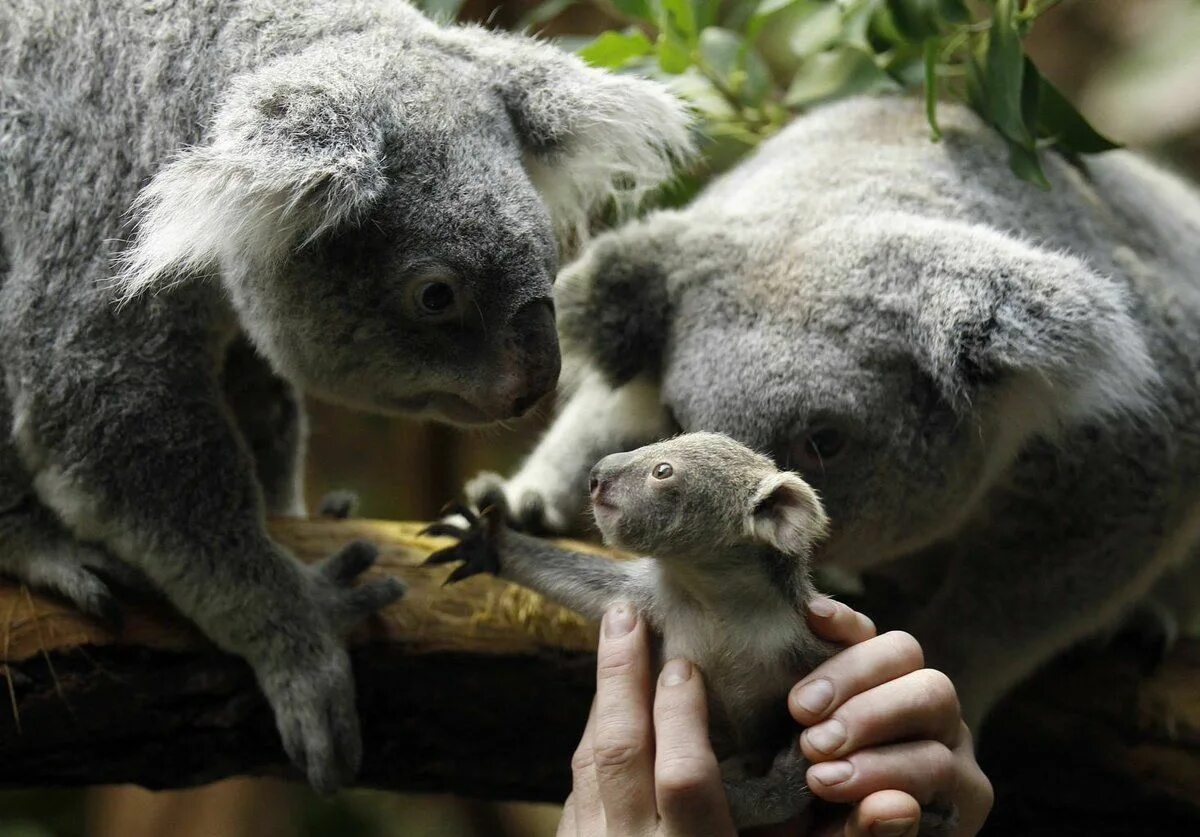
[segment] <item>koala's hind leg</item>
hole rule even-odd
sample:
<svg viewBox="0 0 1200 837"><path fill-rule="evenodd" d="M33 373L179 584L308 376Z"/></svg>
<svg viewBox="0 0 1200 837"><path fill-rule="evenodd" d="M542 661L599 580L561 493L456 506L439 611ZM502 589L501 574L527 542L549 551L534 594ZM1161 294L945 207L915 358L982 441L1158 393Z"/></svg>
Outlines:
<svg viewBox="0 0 1200 837"><path fill-rule="evenodd" d="M671 434L676 428L662 401L658 385L640 377L614 390L598 372L589 371L535 448L514 476L506 480L492 473L481 474L467 484L466 492L470 502L478 508L501 504L510 510L511 520L527 532L577 533L587 528L583 515L588 502L587 475L594 464L606 455L638 447Z"/></svg>
<svg viewBox="0 0 1200 837"><path fill-rule="evenodd" d="M81 611L115 627L122 623L120 608L110 588L110 582L129 588L145 588L150 583L141 573L98 547L77 542L47 510L31 496L17 505L0 510L0 575L11 577L36 590L66 599Z"/></svg>
<svg viewBox="0 0 1200 837"><path fill-rule="evenodd" d="M223 372L223 384L226 400L235 418L236 424L254 458L256 475L262 490L267 513L271 515L305 517L303 469L307 427L300 396L292 384L278 376L243 337L236 341L228 351Z"/></svg>

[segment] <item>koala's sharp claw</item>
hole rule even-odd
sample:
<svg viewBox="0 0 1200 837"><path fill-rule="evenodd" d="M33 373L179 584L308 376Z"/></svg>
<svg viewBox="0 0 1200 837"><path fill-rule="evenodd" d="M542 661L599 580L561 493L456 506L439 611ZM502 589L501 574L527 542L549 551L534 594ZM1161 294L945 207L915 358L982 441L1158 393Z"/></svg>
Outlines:
<svg viewBox="0 0 1200 837"><path fill-rule="evenodd" d="M423 562L422 566L436 566L463 560L459 545L447 547L432 553Z"/></svg>
<svg viewBox="0 0 1200 837"><path fill-rule="evenodd" d="M419 532L420 537L454 537L459 538L466 534L468 530L445 522L435 522L426 527Z"/></svg>
<svg viewBox="0 0 1200 837"><path fill-rule="evenodd" d="M352 542L325 560L321 566L321 572L332 583L343 586L351 582L376 562L379 552L378 548L369 542L360 540Z"/></svg>
<svg viewBox="0 0 1200 837"><path fill-rule="evenodd" d="M470 524L474 524L478 518L475 511L460 501L451 501L444 505L439 513L439 517L448 517L458 515L462 517Z"/></svg>

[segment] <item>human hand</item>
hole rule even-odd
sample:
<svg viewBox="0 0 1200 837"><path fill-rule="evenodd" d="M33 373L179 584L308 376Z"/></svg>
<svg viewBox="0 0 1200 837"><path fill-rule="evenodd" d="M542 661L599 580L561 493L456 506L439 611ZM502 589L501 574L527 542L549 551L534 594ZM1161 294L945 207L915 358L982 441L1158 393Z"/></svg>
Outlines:
<svg viewBox="0 0 1200 837"><path fill-rule="evenodd" d="M800 738L801 751L813 764L807 775L809 787L821 800L852 805L849 813L817 827L817 835L909 837L916 834L922 805L933 802L957 807L958 817L953 837L970 837L980 830L993 804L992 786L975 761L971 734L962 720L954 685L943 673L924 667L923 649L912 635L897 631L878 636L871 621L844 604L820 597L810 604L809 626L824 639L849 646L802 679L789 695L788 706L793 718L806 729Z"/></svg>
<svg viewBox="0 0 1200 837"><path fill-rule="evenodd" d="M684 660L670 660L664 667L652 693L652 665L647 626L630 605L616 605L604 615L597 655L597 690L587 725L572 762L573 789L566 802L558 831L559 837L598 837L602 835L668 835L680 837L736 835L717 764L708 736L708 722L702 675L696 667Z"/></svg>

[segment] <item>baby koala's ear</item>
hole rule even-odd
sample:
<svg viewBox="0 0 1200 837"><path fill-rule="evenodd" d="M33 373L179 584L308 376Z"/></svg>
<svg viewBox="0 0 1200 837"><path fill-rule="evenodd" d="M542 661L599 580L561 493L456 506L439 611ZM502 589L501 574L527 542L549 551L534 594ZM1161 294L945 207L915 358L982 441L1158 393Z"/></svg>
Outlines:
<svg viewBox="0 0 1200 837"><path fill-rule="evenodd" d="M286 255L288 249L361 212L386 186L382 123L385 102L348 78L353 61L325 61L328 73L313 74L311 66L290 67L295 59L288 59L234 80L217 112L208 143L186 149L165 165L141 191L132 208L135 234L131 245L119 258L115 285L125 300L161 282L189 272L214 271L224 255L268 263Z"/></svg>
<svg viewBox="0 0 1200 837"><path fill-rule="evenodd" d="M786 554L806 557L815 544L828 533L829 521L817 494L803 479L791 472L775 472L763 478L751 499L747 526L752 536Z"/></svg>

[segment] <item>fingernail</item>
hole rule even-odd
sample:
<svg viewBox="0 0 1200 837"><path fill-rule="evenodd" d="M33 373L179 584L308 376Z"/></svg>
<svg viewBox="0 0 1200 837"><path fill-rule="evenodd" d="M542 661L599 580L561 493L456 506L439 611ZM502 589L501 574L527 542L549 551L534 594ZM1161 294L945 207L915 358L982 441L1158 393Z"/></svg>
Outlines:
<svg viewBox="0 0 1200 837"><path fill-rule="evenodd" d="M604 617L604 633L607 638L617 638L627 635L633 628L636 622L636 615L631 606L624 604L617 604L607 610Z"/></svg>
<svg viewBox="0 0 1200 837"><path fill-rule="evenodd" d="M824 754L832 754L846 742L847 732L842 722L836 719L831 719L806 730L804 736L811 747Z"/></svg>
<svg viewBox="0 0 1200 837"><path fill-rule="evenodd" d="M688 660L682 659L672 659L665 664L661 673L660 681L663 686L676 686L690 679L692 672L692 665Z"/></svg>
<svg viewBox="0 0 1200 837"><path fill-rule="evenodd" d="M808 604L809 612L820 618L830 618L836 613L836 606L832 600L826 597L818 597L811 600Z"/></svg>
<svg viewBox="0 0 1200 837"><path fill-rule="evenodd" d="M896 819L880 820L873 823L870 827L870 832L873 837L902 837L911 831L916 821L909 818L894 818Z"/></svg>
<svg viewBox="0 0 1200 837"><path fill-rule="evenodd" d="M822 763L812 766L809 770L810 776L823 785L830 786L840 784L851 778L854 772L853 765L847 761L834 761Z"/></svg>
<svg viewBox="0 0 1200 837"><path fill-rule="evenodd" d="M808 713L820 714L829 706L834 697L834 688L831 682L824 677L804 685L796 692L793 699L796 705Z"/></svg>

